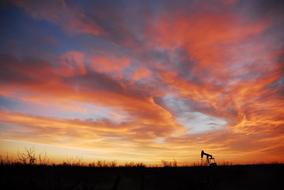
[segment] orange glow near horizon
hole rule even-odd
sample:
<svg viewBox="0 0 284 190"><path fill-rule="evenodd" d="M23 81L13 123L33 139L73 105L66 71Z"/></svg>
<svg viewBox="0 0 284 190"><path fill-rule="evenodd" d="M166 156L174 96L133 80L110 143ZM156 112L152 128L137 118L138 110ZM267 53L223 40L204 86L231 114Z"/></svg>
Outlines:
<svg viewBox="0 0 284 190"><path fill-rule="evenodd" d="M147 164L156 164L163 160L189 164L200 162L200 151L205 150L214 155L217 162L227 162L236 164L284 162L284 100L284 38L283 33L284 14L279 10L282 4L276 5L253 0L249 2L216 0L217 1L201 1L176 2L166 1L144 4L134 1L126 1L126 6L119 6L88 2L74 4L66 1L47 2L43 4L27 1L12 1L3 5L1 20L7 28L1 35L3 42L0 46L0 156L8 155L16 159L18 153L32 146L38 153L46 153L53 162L60 162L74 157L89 162L100 160L126 162L143 162Z"/></svg>

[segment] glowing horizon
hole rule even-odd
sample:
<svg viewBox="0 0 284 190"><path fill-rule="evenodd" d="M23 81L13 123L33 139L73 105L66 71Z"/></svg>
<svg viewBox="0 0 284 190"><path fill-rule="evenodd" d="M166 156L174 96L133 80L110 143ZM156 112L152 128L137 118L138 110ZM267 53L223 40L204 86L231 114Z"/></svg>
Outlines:
<svg viewBox="0 0 284 190"><path fill-rule="evenodd" d="M80 2L63 0L45 1L21 1L13 0L1 4L0 85L0 155L14 155L25 148L33 147L40 153L45 152L54 160L58 161L79 156L86 161L99 160L115 160L121 162L134 162L158 163L162 160L175 160L179 163L197 163L200 159L200 151L204 149L215 156L217 161L225 161L235 163L284 162L284 74L284 16L283 12L284 4L281 0L265 1L252 0L172 1L137 1L129 0L104 2L96 1L84 1Z"/></svg>

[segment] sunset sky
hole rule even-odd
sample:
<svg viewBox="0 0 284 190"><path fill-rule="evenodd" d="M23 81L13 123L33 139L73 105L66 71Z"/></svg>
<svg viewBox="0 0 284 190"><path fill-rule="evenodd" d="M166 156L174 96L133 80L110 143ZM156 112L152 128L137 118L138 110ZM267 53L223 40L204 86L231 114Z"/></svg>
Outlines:
<svg viewBox="0 0 284 190"><path fill-rule="evenodd" d="M280 0L191 0L92 0L86 1L64 0L36 1L30 0L13 0L0 2L0 154L12 156L30 146L40 153L46 152L53 161L60 161L72 158L79 158L84 161L105 160L115 160L119 162L139 161L147 163L158 163L162 160L175 160L179 163L191 163L200 161L200 153L202 149L214 155L217 162L225 161L237 163L284 162L284 2Z"/></svg>

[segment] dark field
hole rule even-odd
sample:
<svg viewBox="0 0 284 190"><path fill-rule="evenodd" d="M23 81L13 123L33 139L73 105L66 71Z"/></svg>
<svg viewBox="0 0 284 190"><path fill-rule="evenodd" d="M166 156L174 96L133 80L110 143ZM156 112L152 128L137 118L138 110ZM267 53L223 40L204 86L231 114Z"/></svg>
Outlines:
<svg viewBox="0 0 284 190"><path fill-rule="evenodd" d="M275 165L258 165L236 166L200 167L186 167L164 168L127 168L123 167L113 168L96 168L86 167L42 166L4 165L0 166L0 185L1 189L37 189L48 190L46 189L75 190L83 189L86 190L179 190L202 189L220 189L224 190L237 189L248 190L257 189L282 189L284 178L284 165L277 164Z"/></svg>

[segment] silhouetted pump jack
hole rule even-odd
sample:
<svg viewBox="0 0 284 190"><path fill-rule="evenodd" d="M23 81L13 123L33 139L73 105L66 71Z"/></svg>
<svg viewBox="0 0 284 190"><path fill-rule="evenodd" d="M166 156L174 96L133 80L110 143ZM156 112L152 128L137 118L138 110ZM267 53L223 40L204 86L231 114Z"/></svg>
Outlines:
<svg viewBox="0 0 284 190"><path fill-rule="evenodd" d="M202 160L205 155L206 157L206 159L208 166L217 166L216 161L215 163L215 159L211 154L205 153L202 149L201 154L201 158Z"/></svg>

